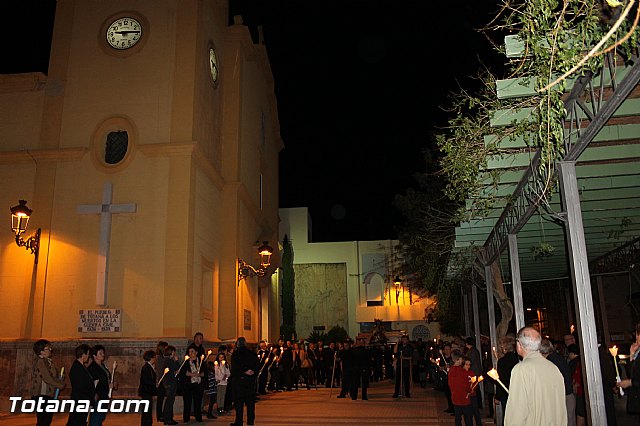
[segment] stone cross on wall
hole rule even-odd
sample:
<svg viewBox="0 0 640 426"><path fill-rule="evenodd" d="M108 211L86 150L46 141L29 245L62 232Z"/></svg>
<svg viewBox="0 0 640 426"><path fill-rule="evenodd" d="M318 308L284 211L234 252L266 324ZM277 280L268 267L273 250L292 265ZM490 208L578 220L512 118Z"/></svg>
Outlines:
<svg viewBox="0 0 640 426"><path fill-rule="evenodd" d="M96 293L96 305L103 306L107 306L107 289L108 277L109 257L111 232L112 214L123 213L135 213L137 208L136 203L122 204L112 204L113 186L111 182L105 182L103 190L102 204L91 204L79 205L77 208L77 214L100 214L100 238L98 258Z"/></svg>

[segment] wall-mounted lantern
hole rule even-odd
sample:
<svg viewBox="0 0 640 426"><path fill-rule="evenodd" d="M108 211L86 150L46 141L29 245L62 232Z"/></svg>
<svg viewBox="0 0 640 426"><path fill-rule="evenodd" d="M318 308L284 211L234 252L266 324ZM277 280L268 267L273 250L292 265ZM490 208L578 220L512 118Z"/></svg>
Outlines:
<svg viewBox="0 0 640 426"><path fill-rule="evenodd" d="M12 223L12 229L15 235L15 240L17 245L31 251L31 252L35 257L35 263L38 264L38 256L41 230L39 227L34 235L25 240L23 239L22 234L26 232L29 220L32 213L32 210L26 206L27 200L19 200L19 205L11 207Z"/></svg>

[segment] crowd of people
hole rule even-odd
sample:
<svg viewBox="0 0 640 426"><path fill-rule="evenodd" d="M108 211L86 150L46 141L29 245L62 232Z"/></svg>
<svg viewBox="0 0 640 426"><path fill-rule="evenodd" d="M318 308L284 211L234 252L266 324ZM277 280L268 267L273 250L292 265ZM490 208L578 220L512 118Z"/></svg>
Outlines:
<svg viewBox="0 0 640 426"><path fill-rule="evenodd" d="M500 414L504 425L549 424L585 425L587 417L580 353L574 334L565 335L563 341L553 341L542 337L536 329L527 326L515 334L506 334L492 351L498 362L494 370L486 341L479 350L473 337L457 337L449 341L412 341L405 335L395 344L369 344L364 338L329 343L279 339L276 343L260 342L256 348L250 348L242 336L233 344L223 344L206 352L202 333L196 333L184 356L179 355L177 348L163 341L158 342L156 349L144 351L138 394L151 408L156 398L155 419L167 425L176 425L173 408L177 395L183 398L182 421L187 422L193 417L201 423L204 415L209 419L235 411L237 425L242 425L245 406L248 425L255 422L255 403L263 395L321 386L336 389L337 398L368 399L367 390L371 382L389 379L396 381L392 398L410 398L414 386L426 387L428 383L446 395L448 413L455 417L455 425L482 424L480 409L487 403L489 418ZM110 399L117 385L105 363L106 349L101 344L91 347L83 343L75 349L75 359L69 371L72 400L88 400L96 402ZM636 341L631 345L627 372L618 381L607 348L600 344L600 362L608 426L615 426L614 396L626 389L630 414L640 413L640 369L635 365L640 349L640 323L636 330ZM52 343L40 339L32 346L36 355L33 372L32 395L35 400L56 398L65 385L64 377L51 360ZM95 411L89 415L84 412L69 412L67 425L102 425L107 413ZM53 412L38 412L38 425L51 425ZM141 425L153 425L153 411L141 412Z"/></svg>

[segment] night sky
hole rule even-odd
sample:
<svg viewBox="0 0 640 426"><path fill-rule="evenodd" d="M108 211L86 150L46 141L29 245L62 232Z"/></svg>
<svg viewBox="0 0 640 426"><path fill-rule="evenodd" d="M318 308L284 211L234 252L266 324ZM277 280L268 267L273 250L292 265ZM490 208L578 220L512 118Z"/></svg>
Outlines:
<svg viewBox="0 0 640 426"><path fill-rule="evenodd" d="M395 196L414 184L413 174L424 169L423 150L430 150L430 134L444 124L448 93L460 87L472 87L481 64L503 61L476 30L494 17L497 0L446 2L387 0L267 0L258 1L230 0L230 15L242 14L253 35L257 38L256 26L261 25L274 76L282 138L285 146L280 157L280 207L308 207L312 216L314 241L376 240L397 238L394 227L402 219L392 204ZM55 0L22 0L18 2L2 2L0 9L5 17L15 16L16 29L5 27L5 33L15 34L11 43L4 42L0 73L46 71Z"/></svg>

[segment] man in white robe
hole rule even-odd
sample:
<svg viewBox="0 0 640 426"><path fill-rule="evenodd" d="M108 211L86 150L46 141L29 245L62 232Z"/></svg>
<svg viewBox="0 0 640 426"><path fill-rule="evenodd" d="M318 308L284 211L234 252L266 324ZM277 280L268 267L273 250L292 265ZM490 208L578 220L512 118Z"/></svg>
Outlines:
<svg viewBox="0 0 640 426"><path fill-rule="evenodd" d="M504 422L505 426L534 426L567 425L567 414L565 404L565 389L562 375L556 366L540 354L541 334L532 327L524 327L518 333L516 346L518 354L523 357L522 361L512 369L509 394Z"/></svg>

